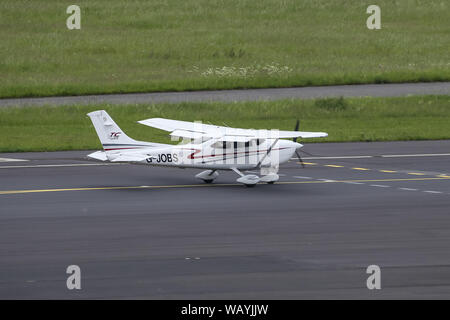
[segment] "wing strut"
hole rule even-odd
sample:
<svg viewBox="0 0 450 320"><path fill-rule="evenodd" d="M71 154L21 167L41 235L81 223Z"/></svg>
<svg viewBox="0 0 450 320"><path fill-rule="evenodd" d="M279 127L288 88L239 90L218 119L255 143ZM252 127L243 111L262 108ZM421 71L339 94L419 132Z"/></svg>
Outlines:
<svg viewBox="0 0 450 320"><path fill-rule="evenodd" d="M278 137L269 148L267 152L258 163L256 167L260 167L260 166L262 162L267 156L271 151L272 149L278 141L279 139Z"/></svg>

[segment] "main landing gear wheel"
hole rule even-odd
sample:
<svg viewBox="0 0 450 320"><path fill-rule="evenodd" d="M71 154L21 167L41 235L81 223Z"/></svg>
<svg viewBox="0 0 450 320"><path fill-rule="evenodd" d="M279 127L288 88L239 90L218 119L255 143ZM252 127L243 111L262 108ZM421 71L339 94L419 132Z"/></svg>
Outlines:
<svg viewBox="0 0 450 320"><path fill-rule="evenodd" d="M196 175L195 177L204 181L204 182L209 184L213 182L218 176L219 175L217 171L215 170L206 170Z"/></svg>
<svg viewBox="0 0 450 320"><path fill-rule="evenodd" d="M260 179L257 175L252 175L254 174L249 175L245 175L240 172L237 168L233 168L231 169L241 177L236 180L239 183L241 183L248 187L252 187L259 183Z"/></svg>

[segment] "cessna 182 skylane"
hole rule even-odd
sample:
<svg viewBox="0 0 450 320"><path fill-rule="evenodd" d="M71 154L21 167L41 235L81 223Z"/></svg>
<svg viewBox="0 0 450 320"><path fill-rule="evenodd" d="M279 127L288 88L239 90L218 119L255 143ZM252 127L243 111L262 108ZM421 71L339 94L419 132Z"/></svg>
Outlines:
<svg viewBox="0 0 450 320"><path fill-rule="evenodd" d="M262 130L231 128L223 126L158 118L151 118L137 122L145 125L170 132L171 136L177 139L183 138L182 144L174 145L139 141L129 138L116 124L106 111L100 110L87 114L91 119L104 150L91 153L88 157L103 161L142 163L152 165L185 168L207 169L195 176L209 184L218 177L218 170L232 170L240 176L236 181L247 186L253 186L259 182L274 183L280 178L277 173L280 164L286 162L296 153L300 157L296 151L304 145L296 142L296 138L307 138L326 137L328 133L318 132L304 132L298 131L298 121L295 131ZM252 174L244 174L240 171L253 169L259 169L262 177ZM293 141L283 139L293 139Z"/></svg>

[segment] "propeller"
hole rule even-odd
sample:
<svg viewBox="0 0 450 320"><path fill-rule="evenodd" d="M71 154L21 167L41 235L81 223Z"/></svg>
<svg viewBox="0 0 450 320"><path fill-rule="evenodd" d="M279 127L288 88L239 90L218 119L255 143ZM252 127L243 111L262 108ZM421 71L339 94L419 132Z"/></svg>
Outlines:
<svg viewBox="0 0 450 320"><path fill-rule="evenodd" d="M304 167L305 167L304 163L299 153L296 148L295 153L297 156L303 168ZM299 129L300 121L297 119L294 131L298 131ZM297 137L294 137L293 140L293 142L297 142Z"/></svg>
<svg viewBox="0 0 450 320"><path fill-rule="evenodd" d="M299 127L300 121L297 119L294 131L298 131ZM297 142L297 137L294 137L293 140L295 142Z"/></svg>

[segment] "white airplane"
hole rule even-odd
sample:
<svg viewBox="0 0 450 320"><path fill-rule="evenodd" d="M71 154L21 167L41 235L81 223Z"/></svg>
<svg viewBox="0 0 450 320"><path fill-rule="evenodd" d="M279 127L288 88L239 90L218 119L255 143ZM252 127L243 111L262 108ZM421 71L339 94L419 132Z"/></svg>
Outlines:
<svg viewBox="0 0 450 320"><path fill-rule="evenodd" d="M195 176L209 184L218 177L218 170L231 170L239 175L238 182L248 186L253 186L260 182L272 184L280 178L277 173L280 164L287 162L295 153L301 159L297 151L303 145L296 142L297 138L307 138L326 137L328 133L318 132L304 132L298 131L298 120L295 131L262 130L231 128L223 126L158 118L151 118L137 122L145 125L170 132L171 136L177 140L183 138L182 143L175 145L138 141L127 136L104 110L99 110L87 114L91 119L104 150L91 153L88 157L103 161L142 163L152 165L185 168L207 169ZM254 174L243 174L240 170L254 170L259 169L261 173L261 177ZM293 138L293 141L283 139Z"/></svg>

